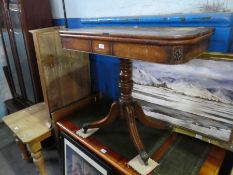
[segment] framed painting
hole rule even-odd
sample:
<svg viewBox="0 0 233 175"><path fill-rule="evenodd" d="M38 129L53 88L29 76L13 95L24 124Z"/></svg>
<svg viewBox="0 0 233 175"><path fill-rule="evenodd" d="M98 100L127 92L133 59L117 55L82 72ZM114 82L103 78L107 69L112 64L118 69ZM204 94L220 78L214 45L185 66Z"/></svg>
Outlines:
<svg viewBox="0 0 233 175"><path fill-rule="evenodd" d="M230 143L228 148L232 148L233 110L233 59L206 59L195 59L185 64L177 65L169 65L155 64L137 61L133 63L133 79L134 83L133 96L141 104L146 115L150 117L168 122L173 126L182 128L193 131L200 134L200 139L202 135L219 140L224 143Z"/></svg>
<svg viewBox="0 0 233 175"><path fill-rule="evenodd" d="M108 175L111 173L113 173L111 167L107 165L104 161L99 158L92 153L79 143L78 142L73 140L71 137L64 133L62 133L63 145L63 157L64 155L63 162L63 174L66 175Z"/></svg>

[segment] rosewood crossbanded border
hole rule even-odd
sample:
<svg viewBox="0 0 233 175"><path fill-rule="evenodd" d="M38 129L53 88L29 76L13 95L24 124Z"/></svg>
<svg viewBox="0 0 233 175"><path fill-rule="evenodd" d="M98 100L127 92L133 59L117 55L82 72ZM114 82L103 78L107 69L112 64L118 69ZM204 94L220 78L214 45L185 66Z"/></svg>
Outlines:
<svg viewBox="0 0 233 175"><path fill-rule="evenodd" d="M120 67L120 81L119 79L120 96L119 100L113 103L109 113L106 117L99 121L91 123L85 123L83 126L85 132L90 128L101 127L113 121L118 117L124 117L127 121L130 134L133 142L141 157L146 165L149 157L144 148L137 130L135 118L138 118L139 121L148 126L163 129L167 129L171 128L168 124L163 122L154 120L146 117L140 105L133 101L131 95L133 86L132 75L132 65L131 60L139 60L164 64L179 64L184 63L198 56L208 48L208 40L214 29L202 27L197 27L191 28L185 27L97 27L95 28L91 28L69 29L60 31L60 34L63 48L85 52L107 55L114 56L121 58Z"/></svg>

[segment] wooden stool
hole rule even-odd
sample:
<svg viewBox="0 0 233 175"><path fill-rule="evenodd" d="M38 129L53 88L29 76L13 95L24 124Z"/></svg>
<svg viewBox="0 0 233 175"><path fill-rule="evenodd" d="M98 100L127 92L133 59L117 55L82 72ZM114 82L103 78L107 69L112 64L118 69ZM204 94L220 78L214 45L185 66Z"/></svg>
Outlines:
<svg viewBox="0 0 233 175"><path fill-rule="evenodd" d="M37 104L32 106L24 109L17 112L4 117L3 120L6 125L13 131L16 136L22 143L26 145L31 154L34 163L38 169L40 174L43 175L47 175L47 174L44 163L44 159L41 150L41 142L51 136L50 122L50 118L49 113L46 107L45 103L39 103Z"/></svg>

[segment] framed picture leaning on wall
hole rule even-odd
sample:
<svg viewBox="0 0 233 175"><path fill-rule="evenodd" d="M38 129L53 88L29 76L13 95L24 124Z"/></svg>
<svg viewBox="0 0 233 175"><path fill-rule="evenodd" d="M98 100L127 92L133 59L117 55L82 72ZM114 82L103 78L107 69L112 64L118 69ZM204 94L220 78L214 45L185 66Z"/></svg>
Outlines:
<svg viewBox="0 0 233 175"><path fill-rule="evenodd" d="M206 54L185 64L177 65L167 65L147 63L148 62L135 61L133 65L133 79L134 83L133 98L141 104L146 115L153 118L167 122L174 126L174 130L184 134L189 135L208 142L216 144L228 150L232 150L233 138L233 116L232 118L233 110L233 54L207 53Z"/></svg>
<svg viewBox="0 0 233 175"><path fill-rule="evenodd" d="M71 137L64 133L62 133L63 153L63 174L66 175L109 175L113 173L111 167L109 166L102 160L92 153L86 148L78 142L73 140Z"/></svg>

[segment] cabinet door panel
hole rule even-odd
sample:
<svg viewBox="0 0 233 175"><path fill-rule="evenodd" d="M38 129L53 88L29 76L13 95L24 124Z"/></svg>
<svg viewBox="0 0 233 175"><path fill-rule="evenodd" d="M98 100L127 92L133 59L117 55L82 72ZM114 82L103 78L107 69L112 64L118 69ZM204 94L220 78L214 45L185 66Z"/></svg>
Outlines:
<svg viewBox="0 0 233 175"><path fill-rule="evenodd" d="M0 24L2 35L3 42L5 46L7 56L8 60L8 62L13 82L12 81L14 88L14 92L16 96L22 96L22 93L20 88L19 81L15 64L12 50L9 36L5 21L3 17L3 7L0 7L1 8L0 11L1 14L0 15L1 24Z"/></svg>
<svg viewBox="0 0 233 175"><path fill-rule="evenodd" d="M34 94L33 90L32 79L30 70L28 62L28 58L25 45L24 35L23 35L21 22L20 15L20 11L19 6L17 2L17 0L10 0L9 5L9 14L11 19L12 29L14 30L12 30L14 37L16 47L18 55L23 77L24 84L26 91L27 99L33 102L35 102Z"/></svg>

